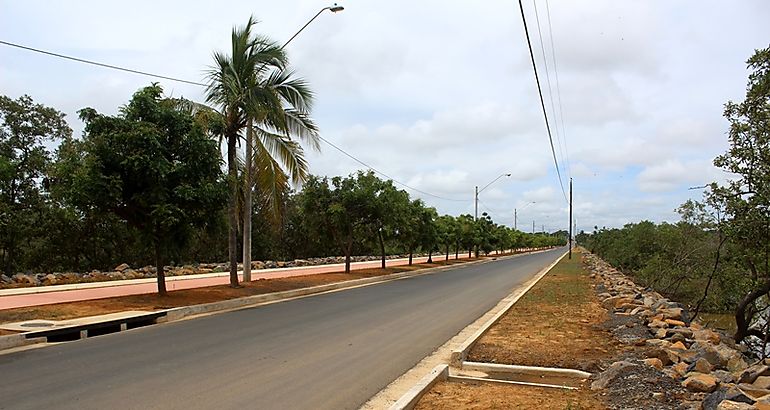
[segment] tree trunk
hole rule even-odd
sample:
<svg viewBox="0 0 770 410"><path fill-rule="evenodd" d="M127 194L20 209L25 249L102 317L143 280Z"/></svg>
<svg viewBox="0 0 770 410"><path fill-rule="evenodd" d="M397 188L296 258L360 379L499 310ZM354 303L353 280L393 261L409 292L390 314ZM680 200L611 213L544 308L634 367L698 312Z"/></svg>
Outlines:
<svg viewBox="0 0 770 410"><path fill-rule="evenodd" d="M427 263L433 263L432 258L432 250L433 249L429 250L429 254L428 258Z"/></svg>
<svg viewBox="0 0 770 410"><path fill-rule="evenodd" d="M455 248L455 260L459 259L459 242L457 242Z"/></svg>
<svg viewBox="0 0 770 410"><path fill-rule="evenodd" d="M230 267L230 287L239 287L239 281L237 271L238 260L237 255L238 218L236 206L236 199L238 194L238 190L236 160L236 141L237 135L233 134L228 136L227 146L228 166L228 181L230 193L228 200L228 221L229 225L228 238L229 263Z"/></svg>
<svg viewBox="0 0 770 410"><path fill-rule="evenodd" d="M386 257L385 253L384 242L381 230L378 230L378 237L380 246L381 256L381 268L384 269L386 268Z"/></svg>
<svg viewBox="0 0 770 410"><path fill-rule="evenodd" d="M251 173L252 169L252 140L253 136L252 129L252 120L249 118L247 126L246 151L245 156L245 178L243 216L243 282L251 282L251 260L252 220L252 177Z"/></svg>
<svg viewBox="0 0 770 410"><path fill-rule="evenodd" d="M411 267L413 260L413 250L410 246L409 253L409 258L408 265L410 265Z"/></svg>
<svg viewBox="0 0 770 410"><path fill-rule="evenodd" d="M445 260L447 261L449 260L450 246L448 242L446 245Z"/></svg>
<svg viewBox="0 0 770 410"><path fill-rule="evenodd" d="M744 297L738 304L735 311L736 329L734 340L738 343L748 336L753 335L763 339L764 335L757 329L750 329L751 319L746 317L746 312L755 301L770 291L770 278L759 288L755 289Z"/></svg>
<svg viewBox="0 0 770 410"><path fill-rule="evenodd" d="M471 258L472 256L472 252L473 248L471 248L473 247L469 248L468 253L468 258Z"/></svg>
<svg viewBox="0 0 770 410"><path fill-rule="evenodd" d="M167 294L165 279L164 264L162 258L162 253L160 243L160 235L155 240L154 249L155 247L155 255L156 273L158 292L159 296L166 296Z"/></svg>
<svg viewBox="0 0 770 410"><path fill-rule="evenodd" d="M351 257L353 239L351 234L348 238L347 243L345 247L345 273L350 273Z"/></svg>

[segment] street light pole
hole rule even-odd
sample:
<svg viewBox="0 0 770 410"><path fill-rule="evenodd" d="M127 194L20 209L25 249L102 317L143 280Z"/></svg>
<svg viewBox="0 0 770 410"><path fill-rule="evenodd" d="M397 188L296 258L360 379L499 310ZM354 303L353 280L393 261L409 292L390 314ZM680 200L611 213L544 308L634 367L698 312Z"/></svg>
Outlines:
<svg viewBox="0 0 770 410"><path fill-rule="evenodd" d="M253 119L249 118L247 124L247 129L245 153L246 162L245 173L245 180L246 188L244 194L244 203L243 256L243 282L251 282L251 268L252 234L251 230L252 222L252 190L253 186L251 169L253 160ZM336 5L336 3L332 6L325 7L320 10L287 41L281 47L282 50L322 13L326 10L330 10L334 13L344 10L344 7ZM261 72L268 62L265 62L258 68L257 73Z"/></svg>
<svg viewBox="0 0 770 410"><path fill-rule="evenodd" d="M480 190L477 185L475 188L475 207L474 220L478 220L478 200L479 202L478 196L480 192L481 192L498 180L503 177L509 177L513 174L509 173L505 173L500 175L493 180L482 188Z"/></svg>

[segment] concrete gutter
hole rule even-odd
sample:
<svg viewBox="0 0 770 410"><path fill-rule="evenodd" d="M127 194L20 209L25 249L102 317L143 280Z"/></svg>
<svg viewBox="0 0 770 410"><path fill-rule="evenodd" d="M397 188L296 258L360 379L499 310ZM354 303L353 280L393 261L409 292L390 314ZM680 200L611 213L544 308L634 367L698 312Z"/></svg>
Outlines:
<svg viewBox="0 0 770 410"><path fill-rule="evenodd" d="M578 388L574 387L552 384L540 383L526 382L503 380L494 379L477 377L463 376L449 376L448 381L470 381L483 382L497 384L507 384L529 386L549 388L554 388L568 390L577 390Z"/></svg>
<svg viewBox="0 0 770 410"><path fill-rule="evenodd" d="M462 365L463 370L481 371L487 373L496 373L516 375L522 375L535 376L547 378L552 377L582 379L587 379L593 375L590 373L573 369L567 369L544 367L513 365L508 365L492 363L469 362L465 361Z"/></svg>
<svg viewBox="0 0 770 410"><path fill-rule="evenodd" d="M430 373L425 376L414 386L396 402L390 406L389 410L409 410L413 409L425 393L429 391L438 381L446 381L449 377L449 366L445 364L435 367Z"/></svg>
<svg viewBox="0 0 770 410"><path fill-rule="evenodd" d="M504 308L499 311L496 315L491 318L459 347L452 352L450 364L455 367L461 368L466 359L468 354L477 341L495 324L510 310L517 301L533 287L558 263L567 255L566 251L562 256L557 259L551 264L536 274L525 287L503 299L506 304Z"/></svg>

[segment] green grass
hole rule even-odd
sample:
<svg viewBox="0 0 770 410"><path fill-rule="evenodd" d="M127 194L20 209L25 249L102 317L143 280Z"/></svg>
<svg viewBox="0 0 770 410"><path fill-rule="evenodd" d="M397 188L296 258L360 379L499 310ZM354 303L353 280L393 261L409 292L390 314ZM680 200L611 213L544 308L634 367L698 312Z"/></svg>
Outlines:
<svg viewBox="0 0 770 410"><path fill-rule="evenodd" d="M591 289L590 285L586 279L587 273L580 259L580 254L573 253L573 259L564 258L529 292L523 297L522 302L527 303L546 303L556 305L569 305L583 303L587 301L590 295Z"/></svg>

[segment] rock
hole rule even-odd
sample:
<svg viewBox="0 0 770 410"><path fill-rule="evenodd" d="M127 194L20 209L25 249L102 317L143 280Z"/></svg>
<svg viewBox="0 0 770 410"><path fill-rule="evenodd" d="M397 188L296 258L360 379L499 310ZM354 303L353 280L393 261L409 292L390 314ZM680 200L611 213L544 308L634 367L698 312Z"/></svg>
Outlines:
<svg viewBox="0 0 770 410"><path fill-rule="evenodd" d="M659 328L655 333L655 337L659 339L665 339L668 335L667 329L663 328Z"/></svg>
<svg viewBox="0 0 770 410"><path fill-rule="evenodd" d="M684 376L687 372L689 366L685 362L681 362L676 364L671 367L674 372L679 376L677 377L684 377Z"/></svg>
<svg viewBox="0 0 770 410"><path fill-rule="evenodd" d="M736 382L736 378L734 374L724 370L715 370L711 372L711 374L719 379L721 383L725 384L730 383L734 383Z"/></svg>
<svg viewBox="0 0 770 410"><path fill-rule="evenodd" d="M651 358L643 360L644 363L655 368L659 370L663 370L663 362L658 358Z"/></svg>
<svg viewBox="0 0 770 410"><path fill-rule="evenodd" d="M669 327L667 323L659 319L653 319L648 325L648 327L653 328L665 328Z"/></svg>
<svg viewBox="0 0 770 410"><path fill-rule="evenodd" d="M602 300L601 304L605 309L609 310L615 307L616 301L617 301L624 298L617 296L612 296Z"/></svg>
<svg viewBox="0 0 770 410"><path fill-rule="evenodd" d="M757 409L753 405L745 403L731 401L729 400L725 400L720 402L716 409L717 410L752 410Z"/></svg>
<svg viewBox="0 0 770 410"><path fill-rule="evenodd" d="M752 382L752 386L753 386L760 389L770 389L770 376L760 376L756 378L754 382Z"/></svg>
<svg viewBox="0 0 770 410"><path fill-rule="evenodd" d="M702 358L698 358L695 362L693 366L694 371L701 373L708 374L710 374L712 370L712 365L706 359Z"/></svg>
<svg viewBox="0 0 770 410"><path fill-rule="evenodd" d="M742 393L754 399L770 394L770 390L762 389L757 388L750 384L741 383L736 386Z"/></svg>
<svg viewBox="0 0 770 410"><path fill-rule="evenodd" d="M13 280L8 276L4 274L0 274L0 282L1 282L5 284L9 284L13 282Z"/></svg>
<svg viewBox="0 0 770 410"><path fill-rule="evenodd" d="M670 338L671 342L674 343L683 343L686 341L686 337L680 333L673 333Z"/></svg>
<svg viewBox="0 0 770 410"><path fill-rule="evenodd" d="M709 329L702 329L694 331L691 337L697 341L707 341L713 344L719 344L721 340L721 336L717 333Z"/></svg>
<svg viewBox="0 0 770 410"><path fill-rule="evenodd" d="M707 360L713 365L718 368L723 368L727 365L727 360L718 352L715 346L703 341L693 343L690 349L697 352L699 356L703 357Z"/></svg>
<svg viewBox="0 0 770 410"><path fill-rule="evenodd" d="M752 383L760 376L770 376L770 368L766 365L760 364L756 364L745 369L738 378L738 383Z"/></svg>
<svg viewBox="0 0 770 410"><path fill-rule="evenodd" d="M665 349L659 348L652 348L645 352L646 357L651 359L656 358L660 360L664 366L679 362L679 359L674 352L669 351Z"/></svg>
<svg viewBox="0 0 770 410"><path fill-rule="evenodd" d="M677 341L677 342L672 344L669 348L675 350L687 350L687 348L681 341Z"/></svg>
<svg viewBox="0 0 770 410"><path fill-rule="evenodd" d="M692 392L702 392L709 393L714 391L718 387L719 381L713 376L706 374L697 373L693 373L681 384L688 390Z"/></svg>
<svg viewBox="0 0 770 410"><path fill-rule="evenodd" d="M48 274L43 278L42 283L44 285L53 285L57 283L58 283L58 278L53 274Z"/></svg>
<svg viewBox="0 0 770 410"><path fill-rule="evenodd" d="M730 372L736 372L741 371L747 368L748 366L747 364L739 354L728 359L727 368Z"/></svg>
<svg viewBox="0 0 770 410"><path fill-rule="evenodd" d="M770 395L766 395L759 398L758 398L754 404L754 407L759 410L770 410Z"/></svg>
<svg viewBox="0 0 770 410"><path fill-rule="evenodd" d="M636 366L632 363L627 361L617 361L619 362L612 363L607 370L597 375L596 379L592 382L591 387L592 390L598 390L606 388L609 383L615 378L624 370L631 367Z"/></svg>
<svg viewBox="0 0 770 410"><path fill-rule="evenodd" d="M669 308L663 309L658 313L662 314L664 320L667 319L671 319L679 321L681 321L683 317L683 309L681 308L675 307L677 308Z"/></svg>
<svg viewBox="0 0 770 410"><path fill-rule="evenodd" d="M114 268L114 271L121 272L122 272L130 268L130 264L129 266L127 263L123 263Z"/></svg>
<svg viewBox="0 0 770 410"><path fill-rule="evenodd" d="M670 326L677 326L684 327L686 324L680 320L668 319L663 320Z"/></svg>

